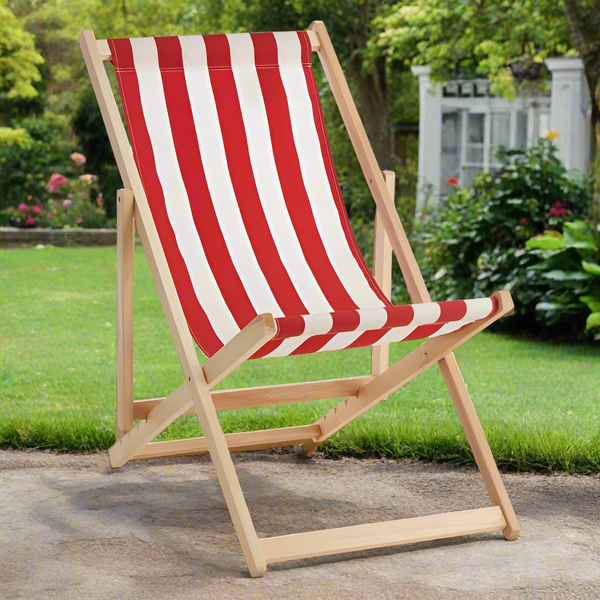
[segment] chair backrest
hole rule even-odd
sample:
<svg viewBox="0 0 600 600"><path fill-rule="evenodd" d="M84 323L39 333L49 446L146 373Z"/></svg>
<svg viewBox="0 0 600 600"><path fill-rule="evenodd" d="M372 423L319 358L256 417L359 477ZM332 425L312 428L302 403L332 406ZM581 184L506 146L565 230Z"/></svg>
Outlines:
<svg viewBox="0 0 600 600"><path fill-rule="evenodd" d="M381 307L389 304L373 278L357 247L347 216L333 162L311 60L311 45L307 32L286 32L109 40L134 155L153 216L190 330L204 353L211 356L259 313L269 312L277 317Z"/></svg>

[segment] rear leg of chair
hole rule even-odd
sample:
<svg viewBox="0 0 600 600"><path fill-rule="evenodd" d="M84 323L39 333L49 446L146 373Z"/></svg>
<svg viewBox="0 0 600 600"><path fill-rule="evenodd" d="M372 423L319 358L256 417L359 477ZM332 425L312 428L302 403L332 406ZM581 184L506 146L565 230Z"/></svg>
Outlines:
<svg viewBox="0 0 600 600"><path fill-rule="evenodd" d="M117 383L116 432L116 439L119 440L133 428L134 415L133 390L133 270L135 235L134 210L134 199L132 189L119 189L117 193L117 312L116 325Z"/></svg>

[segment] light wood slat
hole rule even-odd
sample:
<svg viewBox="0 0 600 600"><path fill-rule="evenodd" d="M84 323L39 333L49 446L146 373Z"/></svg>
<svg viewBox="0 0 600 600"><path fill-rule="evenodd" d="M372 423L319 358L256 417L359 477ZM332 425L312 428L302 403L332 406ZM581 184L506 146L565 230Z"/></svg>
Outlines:
<svg viewBox="0 0 600 600"><path fill-rule="evenodd" d="M293 445L320 435L320 427L312 425L266 430L229 434L225 435L229 451L239 451L272 448ZM208 448L204 437L197 437L188 439L157 442L151 443L135 454L134 459L144 459L162 457L168 457L208 453Z"/></svg>
<svg viewBox="0 0 600 600"><path fill-rule="evenodd" d="M117 376L116 437L117 441L133 428L134 415L133 392L133 277L135 234L134 209L134 198L131 189L119 189L117 193L117 309L116 332Z"/></svg>
<svg viewBox="0 0 600 600"><path fill-rule="evenodd" d="M387 298L391 301L392 275L392 249L391 244L387 235L379 209L377 209L375 218L374 235L373 270L373 274L376 281ZM384 344L371 347L371 374L376 376L380 374L389 367L389 344ZM387 187L393 202L395 195L395 174L392 170L383 172Z"/></svg>
<svg viewBox="0 0 600 600"><path fill-rule="evenodd" d="M280 562L318 556L356 551L460 536L500 530L505 527L505 521L500 507L489 507L478 509L440 514L428 516L340 528L259 539L259 544L268 563Z"/></svg>
<svg viewBox="0 0 600 600"><path fill-rule="evenodd" d="M371 375L355 377L270 386L211 391L211 394L216 410L226 410L307 401L344 397L357 394L359 389L372 379ZM148 413L165 398L155 398L134 401L134 420L145 419ZM194 414L195 410L191 406L184 414Z"/></svg>
<svg viewBox="0 0 600 600"><path fill-rule="evenodd" d="M227 343L201 366L209 389L215 386L234 370L274 337L277 332L277 327L272 315L265 313L257 316Z"/></svg>
<svg viewBox="0 0 600 600"><path fill-rule="evenodd" d="M101 39L96 41L101 60L103 61L107 61L111 59L111 54L109 45L107 39ZM314 52L320 50L320 43L318 37L316 33L312 31L308 31L309 38L311 42L312 50Z"/></svg>
<svg viewBox="0 0 600 600"><path fill-rule="evenodd" d="M175 390L160 404L149 413L147 419L138 423L134 428L114 444L109 450L111 466L116 467L122 466L134 457L140 446L147 444L187 410L191 401L187 380Z"/></svg>
<svg viewBox="0 0 600 600"><path fill-rule="evenodd" d="M351 142L372 195L401 269L409 294L413 302L428 302L429 295L409 242L368 138L326 28L322 21L314 21L309 28L318 34L320 45L318 52L325 74Z"/></svg>

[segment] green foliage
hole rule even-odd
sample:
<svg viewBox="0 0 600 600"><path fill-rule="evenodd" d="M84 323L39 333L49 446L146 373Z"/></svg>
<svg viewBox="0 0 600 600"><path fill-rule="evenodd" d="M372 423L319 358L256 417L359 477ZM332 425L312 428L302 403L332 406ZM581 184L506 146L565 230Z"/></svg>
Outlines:
<svg viewBox="0 0 600 600"><path fill-rule="evenodd" d="M600 340L600 226L583 221L575 221L570 223L564 223L563 234L551 230L529 240L526 245L543 261L531 267L549 284L536 308L548 319L556 321L570 314L587 315L586 331L592 334L596 340Z"/></svg>
<svg viewBox="0 0 600 600"><path fill-rule="evenodd" d="M382 52L391 58L409 64L426 64L431 66L434 78L445 80L459 76L486 75L492 81L494 92L513 97L518 83L538 78L542 72L543 61L547 56L567 54L572 48L571 35L562 0L524 0L516 3L510 0L409 0L396 5L394 10L376 20L380 35L370 43L371 54L376 55Z"/></svg>
<svg viewBox="0 0 600 600"><path fill-rule="evenodd" d="M35 97L38 93L34 86L34 82L40 82L41 76L37 67L44 62L42 56L35 50L34 36L24 30L13 13L7 6L6 0L0 0L0 107L3 101L15 99L29 99Z"/></svg>
<svg viewBox="0 0 600 600"><path fill-rule="evenodd" d="M481 174L476 178L473 189L459 189L431 211L426 212L418 226L417 242L427 280L432 282L431 289L434 298L439 300L485 296L499 289L509 289L514 297L517 317L507 321L513 327L536 329L540 313L534 309L549 285L548 280L542 280L531 267L539 261L537 255L526 247L527 240L549 228L561 230L564 221L585 215L590 203L587 181L570 175L558 159L555 147L550 139L541 139L538 144L524 152L516 151L504 152L499 157L504 163L497 173Z"/></svg>
<svg viewBox="0 0 600 600"><path fill-rule="evenodd" d="M0 127L0 148L26 148L30 146L32 142L31 138L25 129L21 128Z"/></svg>
<svg viewBox="0 0 600 600"><path fill-rule="evenodd" d="M13 123L14 130L24 132L17 135L20 141L15 143L15 134L11 134L10 139L0 135L0 209L23 202L41 203L46 195L44 187L52 173L59 172L70 174L72 167L69 155L72 150L72 136L67 118L63 116L47 113L43 115L26 117Z"/></svg>
<svg viewBox="0 0 600 600"><path fill-rule="evenodd" d="M115 162L111 146L93 90L91 86L83 89L79 95L76 108L71 121L78 140L78 146L88 158L88 169L99 177L101 188L105 201L106 211L109 217L116 217L116 191L123 187L122 180Z"/></svg>
<svg viewBox="0 0 600 600"><path fill-rule="evenodd" d="M96 175L85 173L83 166L86 162L85 156L79 153L74 153L70 156L74 164L70 170L76 174L70 179L59 173L53 173L44 189L45 195L43 203L33 201L29 196L26 202L21 202L16 206L11 206L0 211L0 224L16 227L42 227L54 229L73 228L97 228L106 226L107 219L103 204L103 196L98 191L97 183L98 179Z"/></svg>

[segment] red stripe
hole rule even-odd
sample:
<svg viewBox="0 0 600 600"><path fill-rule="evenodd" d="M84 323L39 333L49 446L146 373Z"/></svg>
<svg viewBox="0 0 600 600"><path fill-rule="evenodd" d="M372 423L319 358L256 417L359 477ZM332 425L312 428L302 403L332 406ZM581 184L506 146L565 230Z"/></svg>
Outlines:
<svg viewBox="0 0 600 600"><path fill-rule="evenodd" d="M197 298L185 263L178 248L165 206L163 191L157 173L151 144L143 114L136 71L130 69L133 65L133 54L129 39L109 40L112 57L112 61L116 68L118 82L128 125L134 156L153 217L173 278L176 283L176 289L192 334L204 354L210 356L223 346L222 341L218 338ZM122 72L121 65L128 70Z"/></svg>
<svg viewBox="0 0 600 600"><path fill-rule="evenodd" d="M355 340L346 348L356 348L360 347L371 346L379 341L390 329L382 329L380 330L369 330L364 332Z"/></svg>
<svg viewBox="0 0 600 600"><path fill-rule="evenodd" d="M257 71L268 119L272 145L278 174L287 208L307 263L327 300L334 310L345 310L358 308L344 287L332 265L319 234L303 180L294 140L286 94L279 69L273 68L259 68ZM273 33L251 34L255 52L255 61L260 64L278 64L277 44Z"/></svg>
<svg viewBox="0 0 600 600"><path fill-rule="evenodd" d="M155 38L157 46L166 104L179 166L188 197L195 225L213 275L228 307L240 329L249 323L257 314L247 294L233 263L219 224L206 179L184 73L181 46L178 37Z"/></svg>
<svg viewBox="0 0 600 600"><path fill-rule="evenodd" d="M245 131L243 118L231 65L227 35L214 35L205 38L209 71L232 183L242 218L258 263L281 310L287 315L300 315L308 312L301 300L281 259L269 227L255 182ZM220 65L220 69L210 68Z"/></svg>
<svg viewBox="0 0 600 600"><path fill-rule="evenodd" d="M304 73L306 78L308 91L312 104L316 130L318 134L323 159L332 194L338 211L341 224L349 247L372 290L385 305L390 306L391 304L374 279L357 245L356 240L351 228L338 180L328 138L318 89L315 81L310 59L303 66ZM311 51L311 44L307 32L302 31L298 33L304 54Z"/></svg>
<svg viewBox="0 0 600 600"><path fill-rule="evenodd" d="M313 336L305 341L301 344L294 350L290 354L290 356L295 355L307 354L311 354L316 352L322 348L325 344L335 336L335 334L324 334Z"/></svg>
<svg viewBox="0 0 600 600"><path fill-rule="evenodd" d="M423 325L416 327L416 329L401 341L408 341L422 339L428 337L441 329L444 325L444 323L436 323L438 324Z"/></svg>
<svg viewBox="0 0 600 600"><path fill-rule="evenodd" d="M446 301L438 303L441 311L440 316L436 322L439 323L448 323L460 320L465 317L467 310L467 304L462 300L458 300L456 301Z"/></svg>

